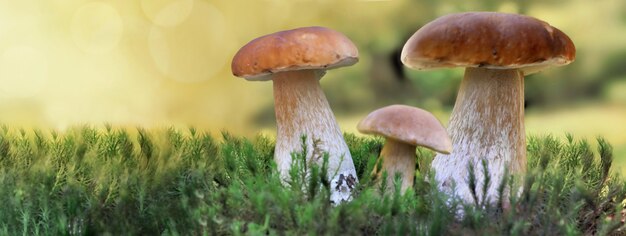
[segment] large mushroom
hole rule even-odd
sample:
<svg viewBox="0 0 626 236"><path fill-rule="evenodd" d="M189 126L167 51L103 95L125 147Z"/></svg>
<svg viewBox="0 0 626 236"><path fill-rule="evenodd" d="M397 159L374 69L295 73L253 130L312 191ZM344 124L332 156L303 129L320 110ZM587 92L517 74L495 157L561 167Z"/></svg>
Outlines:
<svg viewBox="0 0 626 236"><path fill-rule="evenodd" d="M379 135L386 138L385 144L381 152L379 161L382 161L382 171L377 173L379 179L383 171L387 172L387 179L382 181L387 181L387 186L391 186L396 173L400 173L402 182L401 187L402 192L413 186L415 171L416 147L419 146L425 147L440 153L450 153L452 150L452 143L443 125L430 113L421 109L404 105L392 105L375 110L358 123L357 128L361 133Z"/></svg>
<svg viewBox="0 0 626 236"><path fill-rule="evenodd" d="M305 135L308 152L307 160L321 165L324 152L329 154L328 172L331 185L331 202L338 203L349 200L355 184L358 180L350 152L319 82L327 70L355 64L358 60L358 49L345 35L331 29L320 27L304 27L270 34L252 40L238 51L232 62L232 72L236 76L255 81L273 80L274 99L277 128L275 160L282 177L287 178L292 163L291 154L302 149L301 137Z"/></svg>
<svg viewBox="0 0 626 236"><path fill-rule="evenodd" d="M454 150L450 155L440 154L436 156L432 164L441 189L448 192L455 192L467 202L474 202L467 183L468 173L468 165L473 165L474 169L480 170L481 159L487 160L492 184L487 189L487 200L494 201L497 194L497 186L501 181L506 169L512 174L524 172L526 167L526 145L524 125L524 76L537 72L548 67L566 65L575 60L575 47L570 38L558 29L541 20L522 15L488 12L469 12L443 16L427 24L417 31L406 43L401 54L401 60L408 67L419 70L454 67L465 67L465 73L449 123L448 130L451 136ZM476 171L479 189L482 189L484 173Z"/></svg>

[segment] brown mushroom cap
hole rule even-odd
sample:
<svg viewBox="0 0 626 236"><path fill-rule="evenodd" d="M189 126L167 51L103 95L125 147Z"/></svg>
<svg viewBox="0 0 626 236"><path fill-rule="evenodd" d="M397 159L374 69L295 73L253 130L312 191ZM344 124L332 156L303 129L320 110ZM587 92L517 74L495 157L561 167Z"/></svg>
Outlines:
<svg viewBox="0 0 626 236"><path fill-rule="evenodd" d="M450 153L452 149L451 141L444 127L431 113L421 109L404 105L392 105L375 110L358 123L357 128L361 133L379 135L416 146L423 146L442 153Z"/></svg>
<svg viewBox="0 0 626 236"><path fill-rule="evenodd" d="M278 32L260 37L253 40L241 48L234 57L231 65L232 71L235 76L246 78L248 80L267 80L271 79L269 75L277 72L308 69L331 69L344 66L349 66L355 64L358 60L358 51L355 45L343 34L327 28L321 27L306 27L283 31Z"/></svg>
<svg viewBox="0 0 626 236"><path fill-rule="evenodd" d="M490 12L469 12L448 15L440 17L422 27L408 40L403 49L401 59L408 67L416 69L432 69L446 67L483 67L495 69L520 69L526 74L530 74L547 67L568 64L575 59L575 47L570 38L558 29L545 22L532 17L514 14Z"/></svg>

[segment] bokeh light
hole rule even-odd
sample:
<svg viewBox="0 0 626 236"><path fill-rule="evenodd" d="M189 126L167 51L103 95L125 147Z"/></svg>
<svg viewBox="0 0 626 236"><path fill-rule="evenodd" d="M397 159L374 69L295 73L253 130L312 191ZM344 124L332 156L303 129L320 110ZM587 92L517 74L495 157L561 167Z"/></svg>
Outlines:
<svg viewBox="0 0 626 236"><path fill-rule="evenodd" d="M90 53L104 53L114 49L118 44L122 36L123 30L123 22L117 10L108 4L101 2L90 2L77 9L73 17L71 28L73 38L79 48Z"/></svg>
<svg viewBox="0 0 626 236"><path fill-rule="evenodd" d="M154 26L151 29L148 38L150 53L158 69L165 75L175 80L182 82L199 82L209 79L222 69L227 61L229 61L229 55L227 50L231 45L225 37L226 30L224 17L220 11L211 4L204 2L197 2L194 6L187 20L181 23L177 27L173 28Z"/></svg>
<svg viewBox="0 0 626 236"><path fill-rule="evenodd" d="M167 27L177 26L182 22L187 19L191 12L194 5L194 0L141 0L141 7L144 13L155 25Z"/></svg>
<svg viewBox="0 0 626 236"><path fill-rule="evenodd" d="M48 78L48 63L46 57L39 51L31 47L25 46L14 46L7 49L2 54L0 58L0 96L12 98L23 98L35 95L43 89Z"/></svg>

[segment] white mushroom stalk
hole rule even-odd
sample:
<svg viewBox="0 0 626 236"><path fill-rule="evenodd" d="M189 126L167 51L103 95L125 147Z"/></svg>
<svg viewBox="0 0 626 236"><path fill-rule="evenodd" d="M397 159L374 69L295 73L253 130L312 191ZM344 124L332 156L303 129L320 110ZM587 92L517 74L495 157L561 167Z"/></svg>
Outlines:
<svg viewBox="0 0 626 236"><path fill-rule="evenodd" d="M437 170L437 179L443 188L451 188L456 183L457 193L464 197L471 197L469 185L460 183L465 183L468 175L468 165L472 165L475 171L478 189L482 189L484 177L481 160L487 160L492 186L497 186L503 179L506 169L511 173L523 173L526 169L526 148L524 122L524 84L522 72L516 69L504 70L498 70L479 68L467 68L450 120L448 131L454 144L454 152L448 155L444 154L438 154L433 161L432 168ZM489 199L497 199L497 193L496 188L491 188L487 193Z"/></svg>
<svg viewBox="0 0 626 236"><path fill-rule="evenodd" d="M332 190L331 200L335 203L351 199L351 193L357 179L356 173L350 152L323 91L320 86L319 81L324 72L314 70L302 70L298 71L282 72L273 75L274 96L277 130L275 155L278 168L286 178L292 164L291 153L302 149L302 136L306 136L306 144L308 152L307 161L321 165L324 152L330 154L328 165L329 175L332 177L330 181Z"/></svg>
<svg viewBox="0 0 626 236"><path fill-rule="evenodd" d="M386 142L380 154L379 162L382 160L382 170L375 173L380 181L386 181L387 190L391 190L396 174L400 174L401 179L401 192L405 191L413 186L415 174L416 152L417 146L422 146L441 153L450 153L452 150L452 143L443 125L430 113L424 110L418 108L402 105L392 105L375 110L358 123L357 128L361 133L379 135L386 138ZM387 179L381 179L382 172L387 172Z"/></svg>
<svg viewBox="0 0 626 236"><path fill-rule="evenodd" d="M326 98L318 82L327 70L352 65L358 61L358 51L355 45L344 35L336 31L321 27L304 27L266 35L253 40L241 48L234 57L231 66L234 75L248 80L261 81L273 80L274 98L277 127L275 158L281 177L288 183L289 171L292 166L292 154L303 151L301 137L306 136L307 163L315 163L322 167L324 154L328 153L329 157L327 173L331 189L331 202L337 204L351 199L353 190L358 180L353 162L349 150Z"/></svg>
<svg viewBox="0 0 626 236"><path fill-rule="evenodd" d="M490 179L485 198L483 191L477 191L477 198L495 202L498 196L498 188L506 171L511 174L524 174L526 163L526 146L524 124L524 76L534 73L549 67L567 65L575 59L575 47L570 38L561 31L545 22L531 17L513 14L489 12L468 12L442 16L427 24L416 32L405 44L401 56L402 62L408 67L419 70L456 67L467 67L454 107L448 129L452 139L454 151L450 155L438 154L432 163L440 189L451 194L459 196L468 203L474 202L474 197L469 189L468 178L468 167L474 167L478 190L482 189L485 175L481 167L482 160L487 160Z"/></svg>
<svg viewBox="0 0 626 236"><path fill-rule="evenodd" d="M414 183L416 160L416 146L407 143L394 140L395 139L386 138L386 140L382 150L381 149L380 157L382 161L382 170L376 174L381 181L386 181L388 187L392 187L396 175L399 173L401 182L401 191L403 192L412 187ZM383 171L387 171L387 176L386 180L381 180Z"/></svg>

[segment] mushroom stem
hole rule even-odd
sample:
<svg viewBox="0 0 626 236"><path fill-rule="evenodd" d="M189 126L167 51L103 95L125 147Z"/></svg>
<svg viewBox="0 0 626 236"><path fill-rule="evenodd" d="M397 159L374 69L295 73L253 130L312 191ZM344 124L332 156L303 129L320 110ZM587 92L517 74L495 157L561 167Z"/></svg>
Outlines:
<svg viewBox="0 0 626 236"><path fill-rule="evenodd" d="M331 185L331 201L338 204L342 201L348 201L351 197L351 193L357 180L355 168L347 145L344 140L342 133L318 81L325 72L321 70L297 70L277 73L273 75L273 80L275 111L277 123L277 132L275 154L275 159L282 177L287 178L292 161L291 154L302 150L301 136L306 135L307 159L308 163L316 163L321 166L324 153L329 153L328 172Z"/></svg>
<svg viewBox="0 0 626 236"><path fill-rule="evenodd" d="M488 201L496 201L498 193L497 189L507 168L510 174L524 172L526 167L526 146L524 126L524 85L522 72L515 69L502 70L479 68L467 68L459 92L451 117L448 129L453 143L453 151L450 155L438 154L433 161L432 166L436 172L436 178L442 190L450 192L452 187L456 185L454 192L468 202L474 202L467 183L468 173L468 165L473 165L476 175L478 190L483 189L484 175L482 169L481 158L487 160L490 177L490 184L487 190ZM477 191L479 199L483 197L482 191Z"/></svg>
<svg viewBox="0 0 626 236"><path fill-rule="evenodd" d="M379 181L387 181L388 190L392 188L395 176L398 171L401 175L401 192L405 191L413 186L415 171L415 156L416 146L394 140L394 139L387 138L384 146L381 152L379 160L383 160L382 166L382 170L376 173ZM387 180L381 180L383 171L387 171Z"/></svg>

